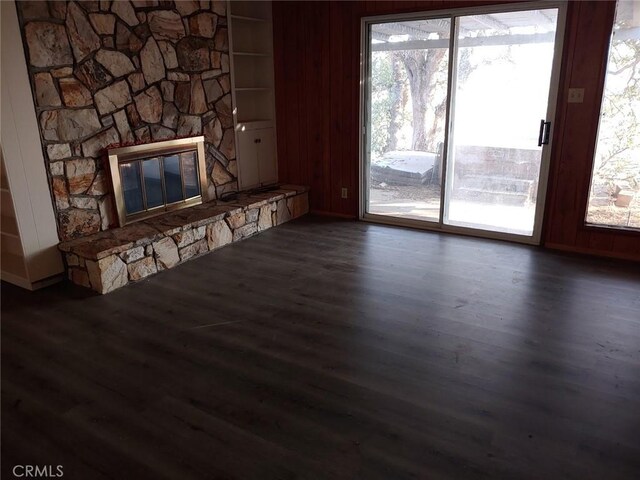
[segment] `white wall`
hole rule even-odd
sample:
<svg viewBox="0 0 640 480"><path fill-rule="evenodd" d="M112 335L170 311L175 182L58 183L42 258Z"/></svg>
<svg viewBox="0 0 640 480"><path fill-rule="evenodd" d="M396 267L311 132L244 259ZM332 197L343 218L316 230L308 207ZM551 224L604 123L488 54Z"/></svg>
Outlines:
<svg viewBox="0 0 640 480"><path fill-rule="evenodd" d="M64 272L62 257L57 249L58 239L55 217L50 193L32 96L26 66L24 49L20 33L15 4L13 1L1 1L1 66L0 70L1 104L1 117L0 126L1 146L17 220L20 239L23 247L28 283L21 285L32 289L35 283L56 276ZM12 281L11 276L3 273L3 280Z"/></svg>

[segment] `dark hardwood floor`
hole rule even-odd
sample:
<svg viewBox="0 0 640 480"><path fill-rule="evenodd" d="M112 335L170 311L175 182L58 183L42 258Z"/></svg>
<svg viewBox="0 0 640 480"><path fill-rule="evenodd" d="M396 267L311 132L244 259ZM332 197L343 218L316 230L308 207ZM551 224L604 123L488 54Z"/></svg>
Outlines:
<svg viewBox="0 0 640 480"><path fill-rule="evenodd" d="M563 255L519 245L352 222L310 218L291 222L105 296L94 296L65 283L33 294L2 284L2 479L12 478L13 465L63 465L64 478L77 479L441 479L640 479L640 265Z"/></svg>

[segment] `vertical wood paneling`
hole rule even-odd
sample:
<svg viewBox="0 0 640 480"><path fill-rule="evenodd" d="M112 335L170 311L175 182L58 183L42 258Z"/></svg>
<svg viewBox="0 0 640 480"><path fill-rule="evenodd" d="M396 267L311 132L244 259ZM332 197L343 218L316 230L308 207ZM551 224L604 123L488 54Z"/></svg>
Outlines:
<svg viewBox="0 0 640 480"><path fill-rule="evenodd" d="M301 129L300 120L300 112L304 110L304 105L307 99L304 93L304 88L302 75L303 73L302 64L297 65L289 63L286 68L292 72L292 77L290 96L288 104L292 110L292 120L296 123L289 140L292 142L292 154L289 166L291 170L292 177L297 178L302 178L300 168L301 158L303 155L304 145L300 145L300 133ZM285 40L290 43L288 52L291 52L292 58L302 58L300 48L300 44L304 35L303 31L298 31L293 35L290 36ZM298 24L304 21L303 12L298 8L294 13L293 21Z"/></svg>
<svg viewBox="0 0 640 480"><path fill-rule="evenodd" d="M318 20L309 24L309 37L313 40L305 43L305 56L311 60L306 64L305 73L305 85L318 91L322 91L321 63L322 59L321 24L321 6L315 2L310 4L312 8L311 14ZM303 120L306 127L307 162L302 167L303 176L311 178L311 183L317 183L320 178L321 170L321 163L317 161L310 161L315 157L322 158L323 143L321 139L322 129L322 117L318 115L305 115ZM309 111L316 112L320 110L321 106L320 95L309 96ZM310 201L316 205L318 193Z"/></svg>
<svg viewBox="0 0 640 480"><path fill-rule="evenodd" d="M565 210L562 206L569 202L560 202L561 207L557 210L558 198L561 193L566 193L559 188L558 182L561 166L557 159L564 157L566 129L567 103L562 100L568 96L568 87L571 83L571 76L574 59L573 54L575 49L580 2L571 2L568 6L563 49L564 53L561 68L559 83L558 99L556 110L555 126L552 144L552 150L544 225L543 226L543 238L559 235L559 228L564 221ZM551 223L551 209L556 220Z"/></svg>
<svg viewBox="0 0 640 480"><path fill-rule="evenodd" d="M569 165L574 175L559 179L561 185L571 179L576 185L576 201L573 207L570 226L576 229L575 243L587 247L591 242L591 232L582 228L587 200L594 154L606 65L606 59L608 51L607 45L610 34L614 11L609 3L601 2L585 2L580 9L577 46L573 65L571 86L583 86L586 92L593 92L583 104L570 104L567 124L573 126L576 134L566 138L567 150L573 153L574 164ZM602 18L611 19L603 23ZM600 232L593 232L596 236L600 236Z"/></svg>
<svg viewBox="0 0 640 480"><path fill-rule="evenodd" d="M331 58L331 70L332 74L330 87L329 110L331 125L331 137L330 141L331 147L330 161L331 189L329 193L330 198L329 211L341 214L339 190L343 182L341 174L342 154L342 147L345 141L345 135L342 130L342 100L340 96L343 90L343 75L342 69L343 47L343 26L341 22L343 5L336 2L330 2L330 19L329 34L331 38L330 52Z"/></svg>
<svg viewBox="0 0 640 480"><path fill-rule="evenodd" d="M612 235L614 243L612 247L612 252L620 252L626 256L630 258L640 258L640 241L637 236L619 233L616 235Z"/></svg>
<svg viewBox="0 0 640 480"><path fill-rule="evenodd" d="M298 175L302 178L309 178L307 166L311 159L309 158L310 148L307 135L308 127L307 123L310 116L309 112L313 111L311 107L313 97L305 93L314 89L314 85L309 83L309 72L312 61L309 51L312 47L315 47L315 40L312 35L311 28L311 23L305 32L300 35L298 43L298 58L305 58L304 62L300 64L299 70L300 76L297 86L299 103L298 108L299 141L300 149L300 155L297 163L298 167ZM307 2L299 13L298 18L298 22L303 22L305 18L313 17L313 2Z"/></svg>
<svg viewBox="0 0 640 480"><path fill-rule="evenodd" d="M588 228L584 224L604 81L610 32L615 12L615 2L570 2L563 58L564 69L559 92L558 114L555 121L561 135L554 139L550 185L545 220L545 244L550 247L619 257L640 259L640 234L610 229ZM570 87L585 87L585 101L581 104L567 104L566 99Z"/></svg>
<svg viewBox="0 0 640 480"><path fill-rule="evenodd" d="M286 130L286 137L282 140L278 134L278 145L282 141L286 142L287 153L286 162L279 161L279 165L284 164L288 173L282 177L282 179L293 178L299 178L297 166L299 162L298 136L299 124L298 118L299 100L298 96L299 74L299 70L295 64L296 59L298 56L296 50L300 31L291 31L288 27L290 23L297 23L299 19L297 13L285 8L286 13L284 22L285 30L283 37L283 49L284 59L282 67L284 68L285 83L288 87L284 97L285 101L286 118L288 122ZM276 95L278 95L278 85L276 85ZM273 52L276 57L279 52ZM280 123L278 119L278 128ZM276 111L276 119L278 115Z"/></svg>
<svg viewBox="0 0 640 480"><path fill-rule="evenodd" d="M283 3L275 1L272 5L274 58L274 77L276 88L280 85L288 85L288 79L284 63L287 57L283 53L285 48L286 36L285 16L283 12L285 7ZM278 143L277 141L278 173L280 179L289 178L288 161L282 161L289 158L286 139L289 138L287 132L290 127L291 122L287 115L288 111L287 106L286 95L276 94L275 97L277 129Z"/></svg>
<svg viewBox="0 0 640 480"><path fill-rule="evenodd" d="M311 189L310 202L313 211L356 217L359 197L358 154L360 20L363 16L464 7L503 2L493 1L461 1L274 2L274 32L280 181L309 185ZM583 221L589 184L610 26L614 15L614 2L573 2L569 3L549 184L543 241L550 247L628 257L640 257L640 235L584 228ZM584 87L587 93L584 103L568 105L565 101L569 87ZM341 199L342 187L349 188L349 200Z"/></svg>
<svg viewBox="0 0 640 480"><path fill-rule="evenodd" d="M312 191L310 203L317 211L329 211L331 207L331 193L332 189L331 166L332 128L331 116L325 113L331 102L331 84L333 77L331 66L332 53L331 48L332 35L326 35L325 32L329 31L330 21L330 8L321 8L321 31L320 55L322 59L321 76L321 89L318 93L319 106L316 115L320 118L322 127L322 156L313 164L317 166L318 176L312 179L312 183L318 186L319 192L315 196Z"/></svg>
<svg viewBox="0 0 640 480"><path fill-rule="evenodd" d="M342 67L345 77L345 84L342 92L344 144L343 160L341 167L344 186L348 188L348 199L340 199L340 207L342 212L358 212L353 207L353 199L357 198L356 192L358 188L357 176L358 168L358 154L359 128L358 115L359 107L357 97L359 91L358 86L359 77L357 68L360 51L359 33L359 17L354 11L357 6L350 2L346 7L347 11L343 19L343 30L347 39L344 45L344 53ZM354 24L358 26L353 28Z"/></svg>

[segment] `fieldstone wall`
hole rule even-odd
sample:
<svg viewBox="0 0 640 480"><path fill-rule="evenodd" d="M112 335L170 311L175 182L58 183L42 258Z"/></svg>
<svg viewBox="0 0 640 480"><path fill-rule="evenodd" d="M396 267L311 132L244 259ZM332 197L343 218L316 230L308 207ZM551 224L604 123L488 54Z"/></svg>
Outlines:
<svg viewBox="0 0 640 480"><path fill-rule="evenodd" d="M230 88L226 1L101 0L97 1L17 1L17 6L42 141L61 240L81 237L114 227L117 223L104 151L108 145L141 143L205 134L209 198L217 198L226 191L238 190Z"/></svg>
<svg viewBox="0 0 640 480"><path fill-rule="evenodd" d="M137 281L234 242L239 241L306 214L309 208L307 187L286 185L277 190L249 195L244 193L232 202L211 202L167 214L79 239L61 243L59 247L65 256L69 279L75 284L89 288L103 294Z"/></svg>

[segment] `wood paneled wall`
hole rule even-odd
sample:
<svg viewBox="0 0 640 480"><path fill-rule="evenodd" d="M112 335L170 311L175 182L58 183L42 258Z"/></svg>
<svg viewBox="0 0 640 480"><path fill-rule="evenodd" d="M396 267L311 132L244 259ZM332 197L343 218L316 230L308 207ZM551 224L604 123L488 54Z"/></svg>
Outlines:
<svg viewBox="0 0 640 480"><path fill-rule="evenodd" d="M358 63L359 47L357 19L354 15L355 4L327 2L275 2L273 6L277 128L278 136L279 179L286 182L294 181L311 186L310 203L314 211L353 216L357 214L358 156L357 127L358 123ZM341 187L349 188L349 199L341 199Z"/></svg>
<svg viewBox="0 0 640 480"><path fill-rule="evenodd" d="M359 114L360 20L363 16L447 9L501 3L490 1L395 1L329 2L273 2L273 10L279 171L280 181L310 185L310 208L315 212L355 218L358 212ZM605 2L569 2L559 97L543 239L548 247L640 259L640 234L586 228L583 221L590 176L610 28L616 4L612 0ZM566 99L569 86L586 88L585 103L567 105ZM348 188L348 199L341 198L341 188Z"/></svg>
<svg viewBox="0 0 640 480"><path fill-rule="evenodd" d="M551 248L625 258L640 259L640 233L584 226L584 222L594 154L611 28L615 13L615 1L602 2L570 2L568 14L558 103L545 216L545 245ZM569 87L585 88L585 101L581 104L567 104Z"/></svg>

